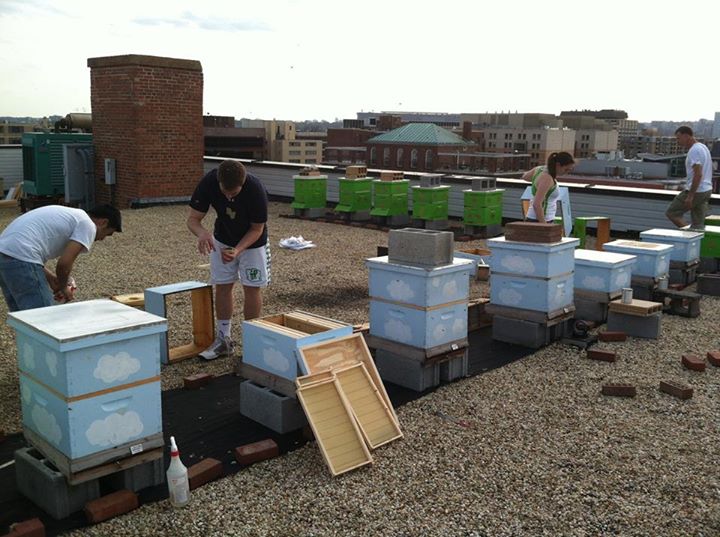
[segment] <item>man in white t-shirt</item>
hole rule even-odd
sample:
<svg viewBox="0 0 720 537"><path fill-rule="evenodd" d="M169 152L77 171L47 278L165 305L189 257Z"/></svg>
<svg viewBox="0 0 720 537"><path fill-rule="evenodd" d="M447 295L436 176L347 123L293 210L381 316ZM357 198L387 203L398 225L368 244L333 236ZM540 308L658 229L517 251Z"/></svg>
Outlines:
<svg viewBox="0 0 720 537"><path fill-rule="evenodd" d="M666 212L666 216L679 228L687 226L683 215L690 210L692 219L691 228L696 229L704 229L704 221L709 209L709 203L712 193L712 161L710 151L706 146L695 139L691 127L681 126L674 132L679 145L688 151L685 164L686 168L686 184L684 190L673 199Z"/></svg>
<svg viewBox="0 0 720 537"><path fill-rule="evenodd" d="M0 286L10 312L54 305L54 298L61 302L72 301L73 291L69 284L72 267L78 255L89 251L94 241L101 240L117 231L121 232L121 215L117 208L107 205L101 205L87 211L58 205L52 205L35 209L20 216L11 222L0 235ZM58 258L55 274L45 267L45 262Z"/></svg>

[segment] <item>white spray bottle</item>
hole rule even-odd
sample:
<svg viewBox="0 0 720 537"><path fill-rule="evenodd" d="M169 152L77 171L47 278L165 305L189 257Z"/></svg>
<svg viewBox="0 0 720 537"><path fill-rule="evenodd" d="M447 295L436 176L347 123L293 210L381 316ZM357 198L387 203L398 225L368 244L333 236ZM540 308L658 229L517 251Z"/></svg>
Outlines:
<svg viewBox="0 0 720 537"><path fill-rule="evenodd" d="M190 499L190 493L187 469L180 460L179 452L176 444L174 436L170 436L171 450L171 460L166 474L169 492L169 501L173 507L183 507L189 503Z"/></svg>

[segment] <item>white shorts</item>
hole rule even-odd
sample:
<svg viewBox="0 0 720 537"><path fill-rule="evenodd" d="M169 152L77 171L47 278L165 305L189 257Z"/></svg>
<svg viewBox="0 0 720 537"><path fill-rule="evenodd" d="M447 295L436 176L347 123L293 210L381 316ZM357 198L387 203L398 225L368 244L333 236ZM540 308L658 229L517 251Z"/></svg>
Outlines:
<svg viewBox="0 0 720 537"><path fill-rule="evenodd" d="M270 268L271 258L269 244L244 251L231 262L223 264L221 250L228 247L214 238L215 250L210 253L210 263L211 273L210 284L228 284L240 281L243 286L256 287L266 287L270 281Z"/></svg>

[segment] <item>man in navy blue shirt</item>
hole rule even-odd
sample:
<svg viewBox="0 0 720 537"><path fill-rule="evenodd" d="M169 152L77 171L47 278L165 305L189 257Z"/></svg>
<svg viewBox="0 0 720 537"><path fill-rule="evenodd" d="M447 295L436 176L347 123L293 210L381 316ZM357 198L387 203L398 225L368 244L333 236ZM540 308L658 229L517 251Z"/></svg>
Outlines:
<svg viewBox="0 0 720 537"><path fill-rule="evenodd" d="M200 354L201 359L212 360L220 356L233 354L234 346L231 336L231 320L233 312L233 287L238 280L243 285L244 301L243 307L245 320L259 317L262 309L262 288L267 286L270 280L270 253L267 237L268 200L266 191L259 179L248 173L242 163L232 160L224 160L218 168L207 173L200 182L192 195L187 225L189 229L198 239L197 246L201 254L210 255L211 283L215 285L215 303L217 326L217 336L212 345ZM212 234L201 224L211 205L217 214Z"/></svg>

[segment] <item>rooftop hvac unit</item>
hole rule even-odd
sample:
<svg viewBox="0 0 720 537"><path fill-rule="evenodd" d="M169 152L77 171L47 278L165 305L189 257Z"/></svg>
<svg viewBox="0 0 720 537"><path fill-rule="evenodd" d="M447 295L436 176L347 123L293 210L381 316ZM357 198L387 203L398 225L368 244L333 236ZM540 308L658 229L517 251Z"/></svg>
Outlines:
<svg viewBox="0 0 720 537"><path fill-rule="evenodd" d="M70 143L92 143L92 135L79 133L24 133L22 137L23 161L23 190L26 195L37 196L63 196L65 192L65 183L63 145Z"/></svg>

